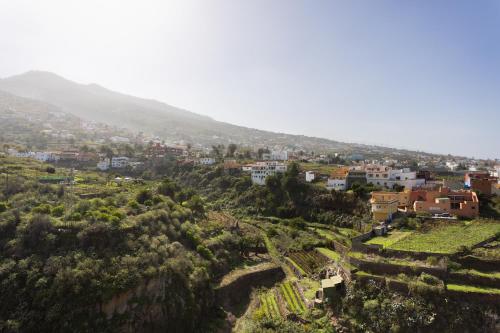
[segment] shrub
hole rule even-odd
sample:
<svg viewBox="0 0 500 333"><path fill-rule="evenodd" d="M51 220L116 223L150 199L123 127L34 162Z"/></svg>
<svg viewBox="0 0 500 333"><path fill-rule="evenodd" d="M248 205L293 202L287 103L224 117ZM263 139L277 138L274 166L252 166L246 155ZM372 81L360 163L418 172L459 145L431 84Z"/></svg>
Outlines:
<svg viewBox="0 0 500 333"><path fill-rule="evenodd" d="M139 207L139 205L137 201L135 200L130 200L127 205L129 205L127 206L133 209L138 209Z"/></svg>
<svg viewBox="0 0 500 333"><path fill-rule="evenodd" d="M50 214L51 212L51 206L47 204L43 204L38 206L33 209L33 213L44 214Z"/></svg>
<svg viewBox="0 0 500 333"><path fill-rule="evenodd" d="M152 195L150 191L146 189L142 189L144 190L141 190L137 193L136 198L137 202L138 202L144 205L145 201L150 200L152 199Z"/></svg>
<svg viewBox="0 0 500 333"><path fill-rule="evenodd" d="M442 283L442 281L438 278L432 275L426 273L422 273L419 278L419 280L427 284L431 285L436 286Z"/></svg>
<svg viewBox="0 0 500 333"><path fill-rule="evenodd" d="M0 202L0 213L5 212L7 210L7 206L6 203L2 202Z"/></svg>
<svg viewBox="0 0 500 333"><path fill-rule="evenodd" d="M57 206L52 208L51 211L51 215L55 217L61 217L64 213L64 207L63 205L59 205Z"/></svg>
<svg viewBox="0 0 500 333"><path fill-rule="evenodd" d="M435 266L438 264L439 260L437 257L433 256L429 256L426 260L426 262L428 265Z"/></svg>
<svg viewBox="0 0 500 333"><path fill-rule="evenodd" d="M196 247L196 251L203 257L206 259L210 260L213 258L213 254L212 253L208 248L201 244Z"/></svg>

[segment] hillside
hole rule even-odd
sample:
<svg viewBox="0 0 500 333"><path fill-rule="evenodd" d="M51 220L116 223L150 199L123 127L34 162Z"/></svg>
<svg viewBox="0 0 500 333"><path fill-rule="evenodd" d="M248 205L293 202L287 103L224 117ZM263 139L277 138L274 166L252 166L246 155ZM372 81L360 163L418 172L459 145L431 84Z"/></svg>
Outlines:
<svg viewBox="0 0 500 333"><path fill-rule="evenodd" d="M277 145L294 149L302 149L316 151L335 151L388 154L396 152L412 153L389 148L343 143L325 139L271 132L248 128L217 121L205 116L199 115L161 102L130 96L112 91L95 84L81 84L70 81L53 73L38 71L32 71L25 73L0 80L0 90L19 96L42 101L53 105L65 111L81 118L105 123L111 125L118 125L131 129L154 134L171 141L181 140L204 145L236 143L241 145L262 146L267 146L271 147Z"/></svg>

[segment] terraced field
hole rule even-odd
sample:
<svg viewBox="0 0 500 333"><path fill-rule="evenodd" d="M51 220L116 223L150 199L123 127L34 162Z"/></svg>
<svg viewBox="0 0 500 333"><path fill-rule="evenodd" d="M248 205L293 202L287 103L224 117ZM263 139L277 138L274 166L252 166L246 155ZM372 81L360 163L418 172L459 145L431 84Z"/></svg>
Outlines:
<svg viewBox="0 0 500 333"><path fill-rule="evenodd" d="M314 251L299 251L297 252L293 252L289 254L289 258L304 272L307 274L312 274L322 267L327 264L328 260Z"/></svg>
<svg viewBox="0 0 500 333"><path fill-rule="evenodd" d="M288 281L280 285L280 292L286 304L287 309L292 312L300 314L306 310L306 307L301 297L299 292L293 284L289 281Z"/></svg>
<svg viewBox="0 0 500 333"><path fill-rule="evenodd" d="M399 231L395 230L390 232L387 235L374 237L367 241L366 240L366 244L372 244L381 245L385 248L388 247L410 235L413 232Z"/></svg>
<svg viewBox="0 0 500 333"><path fill-rule="evenodd" d="M327 248L316 248L317 252L318 251L322 254L335 261L340 261L340 254L334 251Z"/></svg>
<svg viewBox="0 0 500 333"><path fill-rule="evenodd" d="M491 220L476 220L467 222L458 221L435 226L426 231L420 232L415 231L399 240L388 245L387 248L392 249L408 251L428 252L449 254L456 252L460 247L465 246L469 247L500 233L500 222Z"/></svg>
<svg viewBox="0 0 500 333"><path fill-rule="evenodd" d="M261 294L259 297L260 302L260 306L267 318L272 319L280 318L282 316L281 315L276 298L273 292L269 290L269 292Z"/></svg>

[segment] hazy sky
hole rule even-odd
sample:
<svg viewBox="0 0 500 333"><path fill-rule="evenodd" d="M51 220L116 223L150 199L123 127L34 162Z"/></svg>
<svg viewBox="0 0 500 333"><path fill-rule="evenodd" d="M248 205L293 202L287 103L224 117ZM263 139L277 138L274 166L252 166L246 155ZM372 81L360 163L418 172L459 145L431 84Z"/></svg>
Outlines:
<svg viewBox="0 0 500 333"><path fill-rule="evenodd" d="M500 157L500 1L370 1L290 1L257 0L95 1L45 1L0 0L0 78L34 69L51 71L75 81L85 83L94 82L111 89L143 97L150 97L223 121L255 128L324 137L351 142L369 143L478 157Z"/></svg>

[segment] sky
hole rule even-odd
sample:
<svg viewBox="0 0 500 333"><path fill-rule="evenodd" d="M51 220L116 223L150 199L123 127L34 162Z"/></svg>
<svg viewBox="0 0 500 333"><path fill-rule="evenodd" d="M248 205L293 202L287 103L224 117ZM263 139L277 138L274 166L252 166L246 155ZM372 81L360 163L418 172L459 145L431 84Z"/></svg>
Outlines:
<svg viewBox="0 0 500 333"><path fill-rule="evenodd" d="M61 0L0 0L0 78L35 70L47 70L79 83L96 83L110 89L141 97L152 98L222 121L260 129L327 138L347 142L373 144L431 152L500 159L500 2L496 0L468 1L452 0L394 1L376 0L315 1L271 0L179 0L165 1L87 0L83 1Z"/></svg>

